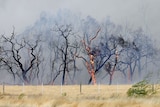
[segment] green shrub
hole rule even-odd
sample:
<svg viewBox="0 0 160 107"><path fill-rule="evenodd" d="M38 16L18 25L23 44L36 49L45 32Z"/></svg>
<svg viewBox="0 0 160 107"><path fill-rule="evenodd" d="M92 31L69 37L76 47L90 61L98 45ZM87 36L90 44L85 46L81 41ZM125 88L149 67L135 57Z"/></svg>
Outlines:
<svg viewBox="0 0 160 107"><path fill-rule="evenodd" d="M21 93L18 97L19 100L23 98L25 95L26 94Z"/></svg>
<svg viewBox="0 0 160 107"><path fill-rule="evenodd" d="M155 93L157 91L153 89L153 85L149 84L147 80L142 80L144 81L141 81L133 85L132 86L132 87L128 89L127 94L129 97L138 97L149 96Z"/></svg>
<svg viewBox="0 0 160 107"><path fill-rule="evenodd" d="M67 93L65 92L61 94L63 95L61 96L67 96Z"/></svg>

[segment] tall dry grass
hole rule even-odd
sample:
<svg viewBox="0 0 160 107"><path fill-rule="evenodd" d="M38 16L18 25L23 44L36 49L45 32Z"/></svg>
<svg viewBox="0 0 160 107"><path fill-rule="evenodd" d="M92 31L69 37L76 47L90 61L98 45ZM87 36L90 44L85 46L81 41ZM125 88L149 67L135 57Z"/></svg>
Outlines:
<svg viewBox="0 0 160 107"><path fill-rule="evenodd" d="M150 97L138 98L131 98L127 97L126 92L131 86L129 85L110 85L112 86L104 85L98 85L94 86L90 85L84 85L81 87L81 91L80 92L80 87L79 85L65 86L45 86L41 85L43 86L5 86L5 91L3 95L3 86L0 86L0 107L160 107L160 95L158 94L154 96Z"/></svg>

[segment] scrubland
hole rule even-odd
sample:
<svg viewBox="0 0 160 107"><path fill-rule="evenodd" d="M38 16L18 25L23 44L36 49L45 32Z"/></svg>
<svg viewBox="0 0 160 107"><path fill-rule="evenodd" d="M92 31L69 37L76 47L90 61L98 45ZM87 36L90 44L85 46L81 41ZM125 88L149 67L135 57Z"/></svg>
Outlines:
<svg viewBox="0 0 160 107"><path fill-rule="evenodd" d="M89 85L82 85L80 88L80 85L76 85L56 86L54 85L50 86L46 85L34 86L10 86L10 85L5 87L1 86L0 87L0 107L160 107L160 94L158 93L152 96L136 98L134 97L128 97L126 94L127 90L132 86L130 85L93 85L95 86Z"/></svg>

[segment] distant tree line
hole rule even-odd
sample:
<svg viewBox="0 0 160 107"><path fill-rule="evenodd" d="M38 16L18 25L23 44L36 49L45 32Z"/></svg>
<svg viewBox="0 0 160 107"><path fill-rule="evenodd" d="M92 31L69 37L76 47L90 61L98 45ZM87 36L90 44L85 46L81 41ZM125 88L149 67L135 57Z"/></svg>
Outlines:
<svg viewBox="0 0 160 107"><path fill-rule="evenodd" d="M53 18L52 23L50 23L51 19L49 18L43 13L33 27L27 30L21 35L16 35L14 27L12 34L8 35L2 34L0 40L0 67L1 71L6 72L6 76L7 75L11 74L11 76L16 83L23 82L26 84L38 83L39 84L43 82L46 84L56 84L56 82L63 85L68 84L76 84L81 82L81 80L85 81L89 84L95 84L107 77L108 82L107 84L111 85L114 78L114 74L116 74L123 79L127 84L127 81L133 82L136 75L139 80L141 80L143 75L149 73L145 70L156 63L155 61L153 60L157 58L157 50L155 47L153 42L141 28L134 30L129 28L124 30L123 26L116 25L108 19L100 23L93 18L89 16L83 19L75 15L71 15L72 19L65 19L64 15L69 14L68 12L64 12L62 16L51 17ZM83 74L88 76L80 75ZM52 24L52 27L50 25L48 24Z"/></svg>

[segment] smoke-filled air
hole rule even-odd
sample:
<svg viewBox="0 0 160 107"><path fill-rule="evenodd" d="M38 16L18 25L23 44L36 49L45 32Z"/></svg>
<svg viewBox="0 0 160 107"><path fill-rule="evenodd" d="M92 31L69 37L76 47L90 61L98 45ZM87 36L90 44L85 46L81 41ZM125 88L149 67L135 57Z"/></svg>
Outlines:
<svg viewBox="0 0 160 107"><path fill-rule="evenodd" d="M104 0L100 1L92 0L85 1L71 0L66 1L62 0L57 1L45 0L36 1L28 0L16 1L8 0L0 0L0 17L1 15L0 24L0 83L15 84L37 85L41 84L52 85L66 85L89 84L131 84L136 83L145 79L149 80L150 83L160 83L160 65L159 42L160 40L159 35L160 33L158 29L160 25L158 21L160 17L158 13L160 8L157 7L159 0L129 0L121 0L121 2L114 0Z"/></svg>

